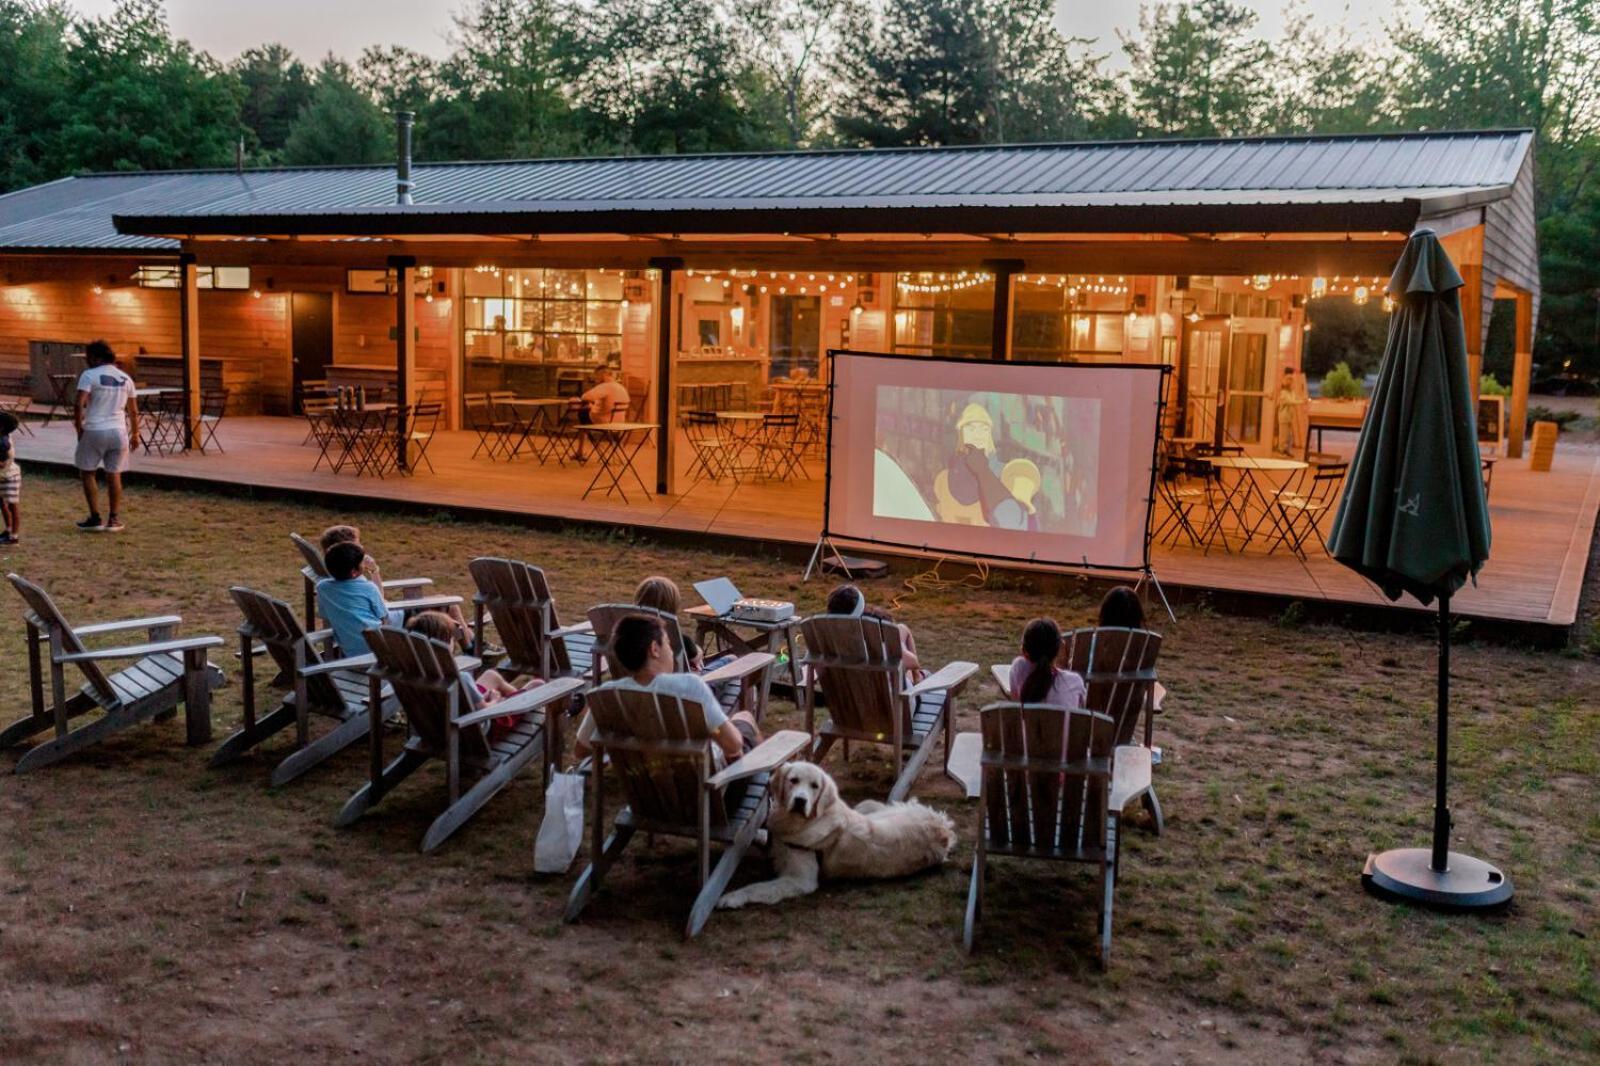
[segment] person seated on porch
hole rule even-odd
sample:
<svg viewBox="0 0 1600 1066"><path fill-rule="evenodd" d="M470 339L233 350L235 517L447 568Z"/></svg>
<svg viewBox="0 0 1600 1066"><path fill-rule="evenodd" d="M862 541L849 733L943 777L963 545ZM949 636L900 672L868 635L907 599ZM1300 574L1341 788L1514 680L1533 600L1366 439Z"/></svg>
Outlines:
<svg viewBox="0 0 1600 1066"><path fill-rule="evenodd" d="M1107 592L1100 605L1097 621L1098 628L1116 628L1143 629L1145 621L1143 605L1137 592L1129 586L1117 586Z"/></svg>
<svg viewBox="0 0 1600 1066"><path fill-rule="evenodd" d="M1051 619L1036 618L1025 627L1020 654L1011 665L1009 686L1011 699L1023 704L1043 704L1073 709L1085 707L1087 686L1079 674L1055 666L1063 644L1059 626Z"/></svg>
<svg viewBox="0 0 1600 1066"><path fill-rule="evenodd" d="M638 606L650 608L677 617L680 611L681 597L679 587L669 577L653 575L642 580L636 588L633 602ZM720 665L728 659L720 659L708 666L696 641L683 632L680 625L684 660L692 672L701 673Z"/></svg>
<svg viewBox="0 0 1600 1066"><path fill-rule="evenodd" d="M474 685L474 707L491 706L521 691L543 685L543 679L531 676L522 676L509 681L498 671L491 668L476 672L462 670L463 675ZM404 624L406 629L447 645L455 655L463 654L459 631L451 617L443 612L432 610L417 613ZM517 716L508 715L490 720L488 732L491 743L499 740L517 726Z"/></svg>
<svg viewBox="0 0 1600 1066"><path fill-rule="evenodd" d="M578 420L581 425L604 424L612 422L617 411L626 411L631 399L625 386L616 379L616 372L609 367L602 367L596 373L596 384L582 394L578 401ZM578 448L574 458L581 462L586 459L583 449L583 439L580 434Z"/></svg>
<svg viewBox="0 0 1600 1066"><path fill-rule="evenodd" d="M352 542L337 542L324 551L323 565L330 576L317 582L316 589L318 610L333 631L342 655L348 657L365 655L370 652L364 636L366 630L399 621L392 618L378 585L365 577L363 566L366 556L359 544Z"/></svg>
<svg viewBox="0 0 1600 1066"><path fill-rule="evenodd" d="M829 593L825 608L826 613L874 618L896 624L900 634L902 649L902 664L910 681L920 681L925 675L916 652L914 636L908 626L895 620L890 613L882 609L868 605L864 593L856 585L845 583L837 586Z"/></svg>
<svg viewBox="0 0 1600 1066"><path fill-rule="evenodd" d="M362 548L363 556L361 571L363 577L379 590L381 598L382 586L381 572L377 562L362 546L360 528L347 524L338 524L325 528L319 539L319 545L325 554L336 544L349 543ZM479 655L479 651L472 645L472 633L458 605L451 605L446 612L457 629L459 642L468 654ZM388 610L388 623L399 628L405 626L405 612L397 608ZM486 653L497 654L500 650L490 647L485 649Z"/></svg>
<svg viewBox="0 0 1600 1066"><path fill-rule="evenodd" d="M601 687L648 692L698 702L703 709L706 725L716 743L713 753L718 769L756 747L762 738L754 716L748 711L736 711L730 718L706 683L694 674L675 672L676 654L666 628L659 619L641 615L623 618L612 633L612 652L627 675ZM575 752L581 758L593 753L592 742L595 730L591 713L586 711L575 736Z"/></svg>

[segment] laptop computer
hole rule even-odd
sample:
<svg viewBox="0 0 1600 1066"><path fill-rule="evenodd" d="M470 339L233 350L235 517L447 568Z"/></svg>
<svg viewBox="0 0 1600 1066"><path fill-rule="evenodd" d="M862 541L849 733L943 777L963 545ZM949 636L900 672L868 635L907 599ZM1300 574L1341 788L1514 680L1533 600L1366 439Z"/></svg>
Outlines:
<svg viewBox="0 0 1600 1066"><path fill-rule="evenodd" d="M732 581L724 576L714 579L693 583L695 589L717 616L728 616L734 607L743 597Z"/></svg>

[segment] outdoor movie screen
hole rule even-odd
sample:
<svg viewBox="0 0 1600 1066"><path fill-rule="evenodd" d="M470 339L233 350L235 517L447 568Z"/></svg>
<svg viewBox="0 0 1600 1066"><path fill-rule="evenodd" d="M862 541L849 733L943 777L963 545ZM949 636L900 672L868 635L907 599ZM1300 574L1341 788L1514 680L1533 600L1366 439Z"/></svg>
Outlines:
<svg viewBox="0 0 1600 1066"><path fill-rule="evenodd" d="M1162 368L1147 365L1025 364L838 352L834 353L828 532L842 538L974 555L1073 565L1134 568L1146 566L1145 541Z"/></svg>

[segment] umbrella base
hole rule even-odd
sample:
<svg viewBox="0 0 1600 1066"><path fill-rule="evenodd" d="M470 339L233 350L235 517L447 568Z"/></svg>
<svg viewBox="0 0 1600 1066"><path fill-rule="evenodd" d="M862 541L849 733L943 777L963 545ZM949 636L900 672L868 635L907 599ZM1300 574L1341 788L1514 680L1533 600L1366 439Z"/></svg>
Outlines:
<svg viewBox="0 0 1600 1066"><path fill-rule="evenodd" d="M1368 856L1362 876L1363 885L1371 892L1392 899L1401 899L1443 909L1474 910L1502 907L1510 901L1513 893L1512 883L1499 869L1478 859L1455 852L1448 852L1448 869L1441 873L1431 868L1432 852L1425 848L1392 850Z"/></svg>

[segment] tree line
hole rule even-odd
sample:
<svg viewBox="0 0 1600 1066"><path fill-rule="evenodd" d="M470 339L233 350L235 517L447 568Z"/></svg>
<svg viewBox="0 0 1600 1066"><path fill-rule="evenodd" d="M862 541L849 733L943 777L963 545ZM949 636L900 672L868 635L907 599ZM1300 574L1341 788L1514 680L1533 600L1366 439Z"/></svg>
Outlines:
<svg viewBox="0 0 1600 1066"><path fill-rule="evenodd" d="M1423 0L1385 25L1379 41L1362 41L1290 4L1280 37L1261 39L1255 11L1234 0L1160 0L1143 6L1137 27L1110 43L1062 34L1052 0L472 0L455 16L449 53L441 60L402 47L373 45L357 56L309 59L267 42L224 63L172 35L160 0L122 0L106 18L81 18L62 0L0 0L0 192L83 171L234 165L305 165L385 162L393 158L392 110L417 113L416 154L423 160L767 150L836 146L911 146L1119 138L1529 126L1538 132L1538 207L1544 291L1540 359L1600 371L1600 143L1600 0Z"/></svg>

